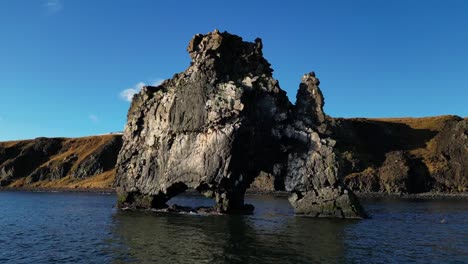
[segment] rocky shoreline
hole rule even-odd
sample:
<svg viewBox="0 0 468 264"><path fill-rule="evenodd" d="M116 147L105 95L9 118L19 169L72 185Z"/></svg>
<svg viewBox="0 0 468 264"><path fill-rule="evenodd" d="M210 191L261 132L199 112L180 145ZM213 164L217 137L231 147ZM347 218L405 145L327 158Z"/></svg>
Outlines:
<svg viewBox="0 0 468 264"><path fill-rule="evenodd" d="M115 193L115 189L113 188L46 188L40 187L36 188L30 187L0 187L0 192L49 192L53 193L57 192L76 193L99 193L110 194Z"/></svg>
<svg viewBox="0 0 468 264"><path fill-rule="evenodd" d="M368 192L370 193L359 192L355 192L355 195L360 199L366 200L371 199L383 199L385 198L407 200L407 199L430 200L468 200L468 192L456 193L448 193L432 192L411 194L403 193ZM54 193L58 192L71 193L91 193L112 194L116 194L115 188L42 188L20 187L0 187L0 192L47 192ZM270 191L248 190L246 192L246 196L263 196L286 197L290 194L285 191ZM195 196L201 195L196 191L190 191L190 190L183 193L184 196L197 195ZM165 211L171 211L170 209Z"/></svg>
<svg viewBox="0 0 468 264"><path fill-rule="evenodd" d="M464 200L468 199L468 192L458 193L441 193L435 192L421 193L411 194L403 193L397 194L399 193L393 193L373 192L367 193L355 192L356 196L361 199L379 199L383 198L400 199L406 200L407 199L435 200Z"/></svg>

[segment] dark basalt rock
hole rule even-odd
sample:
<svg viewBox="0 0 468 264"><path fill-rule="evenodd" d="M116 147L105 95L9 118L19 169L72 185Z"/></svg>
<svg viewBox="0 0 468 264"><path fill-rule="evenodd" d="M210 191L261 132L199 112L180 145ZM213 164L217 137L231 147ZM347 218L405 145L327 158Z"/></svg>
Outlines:
<svg viewBox="0 0 468 264"><path fill-rule="evenodd" d="M146 86L133 98L123 139L124 143L117 162L116 182L120 207L165 208L168 200L190 188L216 200L216 210L221 213L250 212L252 208L244 204L244 193L255 177L262 173L286 180L286 189L292 192L291 202L297 213L314 216L353 217L363 216L358 203L342 184L333 152L334 141L326 136L320 136L326 131L325 116L323 112L323 97L318 87L318 81L313 74L306 75L300 87L297 106L292 105L278 83L272 76L270 65L262 56L262 40L256 39L254 43L245 42L238 36L215 31L206 35L197 35L189 42L188 51L192 59L191 65L185 72L177 74L157 87Z"/></svg>

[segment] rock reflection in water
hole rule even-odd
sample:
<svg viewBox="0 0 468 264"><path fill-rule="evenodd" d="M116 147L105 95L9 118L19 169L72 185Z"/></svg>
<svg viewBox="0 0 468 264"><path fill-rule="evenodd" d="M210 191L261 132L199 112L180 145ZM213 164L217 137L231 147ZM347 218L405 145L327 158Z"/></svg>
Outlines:
<svg viewBox="0 0 468 264"><path fill-rule="evenodd" d="M256 197L250 201L259 209L251 216L206 216L171 214L163 214L151 212L118 212L115 216L115 233L127 249L130 260L136 263L154 262L159 263L310 263L325 261L332 262L344 260L344 250L343 239L345 226L355 223L354 221L310 219L292 216L292 209L285 198Z"/></svg>

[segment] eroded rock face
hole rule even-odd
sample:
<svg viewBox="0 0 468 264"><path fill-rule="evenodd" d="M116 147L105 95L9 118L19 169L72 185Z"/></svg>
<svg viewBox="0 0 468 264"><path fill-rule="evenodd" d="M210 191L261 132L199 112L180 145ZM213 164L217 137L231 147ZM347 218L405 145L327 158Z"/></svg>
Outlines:
<svg viewBox="0 0 468 264"><path fill-rule="evenodd" d="M185 72L177 74L157 87L145 87L134 98L128 114L128 122L123 136L124 144L118 159L116 182L119 198L119 205L147 208L164 208L169 199L189 188L195 189L206 196L215 199L217 212L228 213L243 211L252 207L244 205L244 193L255 177L262 173L285 179L284 175L288 176L288 189L301 196L293 204L299 213L317 215L315 209L307 210L300 206L306 199L301 199L304 194L309 195L314 186L321 191L328 187L332 193L307 199L318 203L333 201L339 198L346 201L338 205L343 207L351 202L340 184L336 170L329 168L334 166L333 145L332 140L322 138L313 130L321 126L325 118L322 110L323 98L318 87L318 80L311 74L306 76L301 87L298 107L294 108L277 82L272 76L270 65L262 56L262 40L256 39L254 43L245 42L238 36L215 31L206 35L197 35L189 42L188 51L192 59L191 65ZM348 210L329 206L320 210L319 216L349 216L352 214L336 213ZM301 118L294 118L296 113Z"/></svg>

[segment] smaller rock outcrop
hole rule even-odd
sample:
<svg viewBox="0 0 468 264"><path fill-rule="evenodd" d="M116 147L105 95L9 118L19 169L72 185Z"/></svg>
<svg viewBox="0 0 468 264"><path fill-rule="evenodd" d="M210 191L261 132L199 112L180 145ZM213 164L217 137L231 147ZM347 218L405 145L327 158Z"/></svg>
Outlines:
<svg viewBox="0 0 468 264"><path fill-rule="evenodd" d="M358 201L343 183L339 170L339 165L335 153L334 147L336 142L332 139L323 134L327 129L326 117L323 111L324 99L318 86L319 82L314 73L304 75L298 92L296 105L289 123L284 130L284 137L287 143L288 153L287 171L285 178L285 189L292 193L289 199L297 214L319 217L361 218L365 215Z"/></svg>

